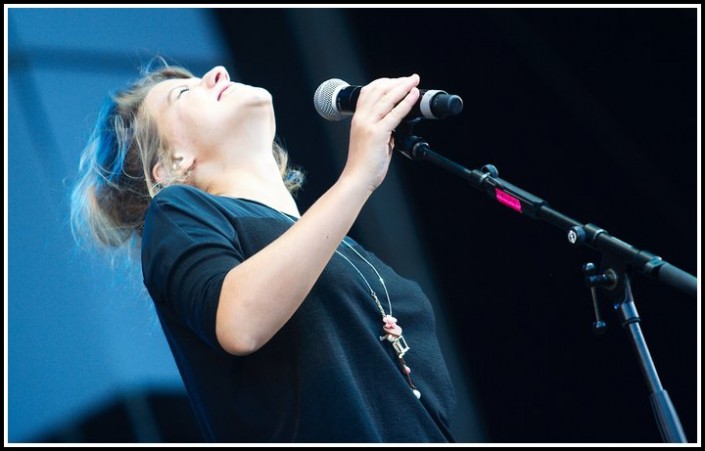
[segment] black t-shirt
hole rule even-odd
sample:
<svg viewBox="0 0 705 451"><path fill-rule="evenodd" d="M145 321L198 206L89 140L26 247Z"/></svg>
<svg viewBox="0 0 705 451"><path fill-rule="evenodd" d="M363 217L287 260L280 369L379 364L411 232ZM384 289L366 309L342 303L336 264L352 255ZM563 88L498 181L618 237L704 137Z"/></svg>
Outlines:
<svg viewBox="0 0 705 451"><path fill-rule="evenodd" d="M416 282L405 279L349 237L344 238L382 275L399 325L410 348L404 358L411 371L412 380L421 393L421 399L415 397L390 342L382 341L382 315L361 275L340 254L334 254L301 306L287 323L261 348L248 356L234 356L222 350L215 335L215 317L222 283L228 271L278 238L296 220L256 201L211 195L193 187L178 185L165 188L153 199L147 213L142 244L142 263L144 282L154 302L163 329L206 440L219 442L325 442L329 443L374 442L438 442L453 441L447 422L455 403L453 387L436 337L433 307ZM390 313L384 288L371 267L342 243L337 249L354 264L377 293L386 313ZM305 250L297 258L306 265Z"/></svg>

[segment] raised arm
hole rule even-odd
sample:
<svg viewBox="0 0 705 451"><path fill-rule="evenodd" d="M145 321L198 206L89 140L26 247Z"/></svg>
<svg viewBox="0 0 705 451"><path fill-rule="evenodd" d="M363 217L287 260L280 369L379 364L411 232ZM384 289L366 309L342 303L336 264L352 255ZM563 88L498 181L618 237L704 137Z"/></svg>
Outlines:
<svg viewBox="0 0 705 451"><path fill-rule="evenodd" d="M391 159L393 146L392 132L408 113L418 98L419 77L415 74L409 77L378 79L362 88L351 124L350 140L347 162L337 182L316 201L286 233L230 271L223 281L216 318L216 334L221 347L233 355L246 355L256 351L271 339L299 307L315 283L341 241L349 231L370 194L384 181Z"/></svg>

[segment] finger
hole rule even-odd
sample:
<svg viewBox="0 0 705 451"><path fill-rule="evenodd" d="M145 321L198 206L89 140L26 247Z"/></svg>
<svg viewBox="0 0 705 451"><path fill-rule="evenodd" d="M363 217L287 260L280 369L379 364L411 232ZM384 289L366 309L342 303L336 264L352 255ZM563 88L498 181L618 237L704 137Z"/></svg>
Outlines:
<svg viewBox="0 0 705 451"><path fill-rule="evenodd" d="M385 115L381 118L380 122L384 123L385 127L390 130L393 130L408 114L414 106L420 95L419 89L414 86L403 98L403 99L399 102Z"/></svg>
<svg viewBox="0 0 705 451"><path fill-rule="evenodd" d="M378 106L383 108L377 108L378 113L387 114L396 103L398 103L410 89L418 83L418 75L415 74L409 77L389 78L383 78L377 79L362 88L358 102L358 108L368 108L372 109Z"/></svg>
<svg viewBox="0 0 705 451"><path fill-rule="evenodd" d="M412 74L412 75L391 80L388 84L388 89L386 93L386 96L395 100L398 102L414 87L418 85L420 78L417 74Z"/></svg>
<svg viewBox="0 0 705 451"><path fill-rule="evenodd" d="M387 78L378 78L369 83L361 88L356 109L362 107L367 104L372 105L378 101L388 90L389 84L393 82L393 79Z"/></svg>
<svg viewBox="0 0 705 451"><path fill-rule="evenodd" d="M381 119L391 112L407 95L411 90L413 88L418 85L419 81L418 75L414 74L412 76L396 79L389 83L388 84L388 89L380 98L378 102L379 108L377 111L378 115L378 119Z"/></svg>

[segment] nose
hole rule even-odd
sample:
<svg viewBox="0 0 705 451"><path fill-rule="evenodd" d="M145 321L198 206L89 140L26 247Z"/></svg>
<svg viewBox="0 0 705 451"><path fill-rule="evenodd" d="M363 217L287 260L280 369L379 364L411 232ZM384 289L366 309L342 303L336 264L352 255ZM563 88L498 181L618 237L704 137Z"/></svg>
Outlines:
<svg viewBox="0 0 705 451"><path fill-rule="evenodd" d="M224 81L222 80L229 81L230 79L229 75L226 69L222 66L216 66L209 71L203 76L203 80L208 88L212 88L214 86L219 82Z"/></svg>

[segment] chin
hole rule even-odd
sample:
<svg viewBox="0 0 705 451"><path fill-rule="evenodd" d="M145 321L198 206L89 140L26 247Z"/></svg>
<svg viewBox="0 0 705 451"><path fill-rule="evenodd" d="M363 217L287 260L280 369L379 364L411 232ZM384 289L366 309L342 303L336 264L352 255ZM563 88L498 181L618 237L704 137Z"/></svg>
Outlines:
<svg viewBox="0 0 705 451"><path fill-rule="evenodd" d="M249 102L247 103L258 104L265 104L272 105L272 95L266 89L258 87L250 87L243 88L243 98L246 90L246 96Z"/></svg>

